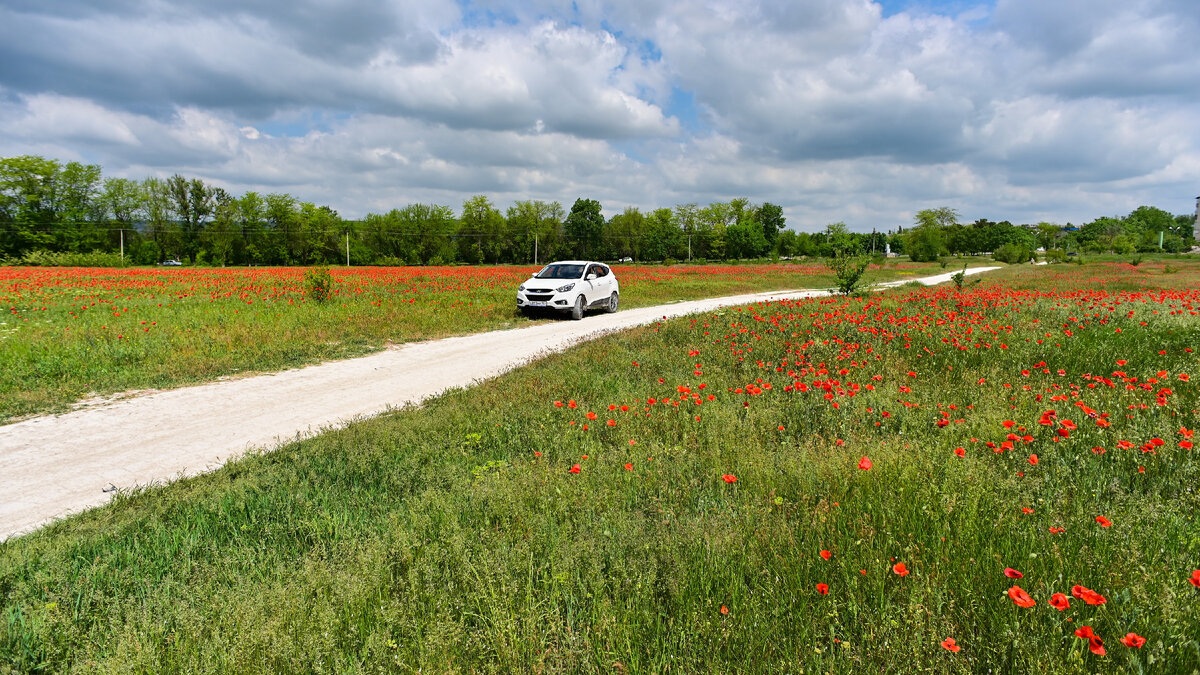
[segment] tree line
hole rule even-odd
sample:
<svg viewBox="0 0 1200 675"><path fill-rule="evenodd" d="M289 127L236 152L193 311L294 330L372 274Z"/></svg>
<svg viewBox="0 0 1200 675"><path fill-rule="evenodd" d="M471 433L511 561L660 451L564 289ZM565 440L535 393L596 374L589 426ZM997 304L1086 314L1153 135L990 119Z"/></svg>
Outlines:
<svg viewBox="0 0 1200 675"><path fill-rule="evenodd" d="M242 265L371 264L525 263L567 258L652 261L693 259L718 260L770 257L911 253L914 257L991 252L1009 243L1031 249L1040 244L1116 250L1156 247L1159 230L1167 233L1164 248L1184 251L1191 243L1191 221L1145 206L1123 218L1102 218L1079 228L1042 223L1035 227L983 220L964 226L953 209L932 209L919 213L913 227L888 232L854 233L838 222L815 234L786 230L782 207L768 202L756 205L743 198L705 205L685 204L645 212L632 207L606 219L597 200L579 197L568 211L558 202L520 200L502 212L483 194L466 199L458 213L446 205L414 204L357 220L343 219L335 210L281 193L236 195L193 177L103 178L100 166L28 156L0 158L0 261L36 260L38 254L111 254L130 264L151 264L174 258L192 264Z"/></svg>

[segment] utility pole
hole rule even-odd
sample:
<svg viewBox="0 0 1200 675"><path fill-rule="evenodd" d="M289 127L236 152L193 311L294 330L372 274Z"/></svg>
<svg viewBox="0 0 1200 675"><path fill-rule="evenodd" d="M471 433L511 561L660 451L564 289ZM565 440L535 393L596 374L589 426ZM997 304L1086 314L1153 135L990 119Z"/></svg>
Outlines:
<svg viewBox="0 0 1200 675"><path fill-rule="evenodd" d="M534 261L534 265L538 265L538 236L535 231L535 238Z"/></svg>
<svg viewBox="0 0 1200 675"><path fill-rule="evenodd" d="M690 262L692 259L692 235L689 231L688 236L688 261Z"/></svg>
<svg viewBox="0 0 1200 675"><path fill-rule="evenodd" d="M123 228L119 229L120 239L120 257L123 264L124 258L124 245Z"/></svg>
<svg viewBox="0 0 1200 675"><path fill-rule="evenodd" d="M346 261L346 266L349 267L350 265L350 256L348 234L348 229L345 234L345 239Z"/></svg>

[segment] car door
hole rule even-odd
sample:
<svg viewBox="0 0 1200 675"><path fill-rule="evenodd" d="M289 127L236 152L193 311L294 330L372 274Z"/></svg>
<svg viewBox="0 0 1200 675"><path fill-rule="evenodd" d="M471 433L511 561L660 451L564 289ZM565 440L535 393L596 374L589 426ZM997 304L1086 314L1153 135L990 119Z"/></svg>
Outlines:
<svg viewBox="0 0 1200 675"><path fill-rule="evenodd" d="M606 301L612 291L611 284L613 277L609 269L602 265L597 264L592 266L593 270L597 278L593 280L591 303L598 303Z"/></svg>

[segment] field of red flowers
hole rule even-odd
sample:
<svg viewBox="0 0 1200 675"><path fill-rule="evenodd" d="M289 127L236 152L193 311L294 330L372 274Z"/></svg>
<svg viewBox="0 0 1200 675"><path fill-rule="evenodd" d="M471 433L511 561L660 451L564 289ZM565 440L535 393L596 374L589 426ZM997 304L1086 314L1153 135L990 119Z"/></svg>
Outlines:
<svg viewBox="0 0 1200 675"><path fill-rule="evenodd" d="M528 323L515 312L515 288L537 267L466 267L335 268L332 299L319 306L306 295L303 268L170 269L0 268L0 420L57 409L87 396L136 389L170 387L248 371L268 371L359 354L394 343L464 334ZM819 263L722 266L617 266L626 307L747 292L830 285L832 279ZM916 273L930 266L892 264L874 274L881 279Z"/></svg>
<svg viewBox="0 0 1200 675"><path fill-rule="evenodd" d="M0 546L0 587L9 621L0 625L0 661L17 670L126 667L176 671L403 670L709 672L1196 672L1200 667L1200 467L1195 434L1200 425L1200 263L1011 268L969 288L903 288L873 296L755 304L669 321L598 340L469 390L235 463L213 474L118 499L116 504Z"/></svg>

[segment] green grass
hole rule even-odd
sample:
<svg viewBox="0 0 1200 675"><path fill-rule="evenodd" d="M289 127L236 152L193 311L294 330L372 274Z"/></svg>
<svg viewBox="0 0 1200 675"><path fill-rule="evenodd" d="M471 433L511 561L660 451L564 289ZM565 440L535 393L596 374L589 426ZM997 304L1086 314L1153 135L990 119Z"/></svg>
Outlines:
<svg viewBox="0 0 1200 675"><path fill-rule="evenodd" d="M267 372L373 352L391 344L530 325L515 309L516 286L538 268L502 266L446 268L334 268L335 296L323 305L309 301L303 287L304 268L172 269L134 269L0 268L0 423L28 415L62 411L81 399L131 390L168 388L251 372ZM722 266L617 266L625 308L675 301L770 290L830 286L833 278L820 263ZM936 266L890 262L872 275L879 280L936 270Z"/></svg>
<svg viewBox="0 0 1200 675"><path fill-rule="evenodd" d="M1126 271L1097 267L1097 282L1068 286L1054 267L1013 269L1007 285L980 284L965 292L906 288L868 299L833 298L735 308L609 336L470 389L237 462L206 476L118 497L114 503L0 545L0 662L16 671L259 672L327 671L584 672L1195 672L1200 662L1200 591L1186 580L1200 564L1200 463L1180 429L1196 429L1200 398L1193 375L1200 377L1200 295L1195 291L1101 291ZM1108 603L1056 612L1047 600L1077 584L1099 591ZM1103 637L1108 656L1094 656L1072 632L1084 624ZM1078 426L1057 442L1059 424L1038 424L1047 409ZM1018 608L1005 593L1014 583L1032 594L1038 605ZM994 453L1010 431L1035 438ZM1128 631L1148 638L1140 651L1119 644ZM938 644L948 636L963 647L954 655ZM1200 287L1191 268L1179 289ZM1023 571L1023 580L1004 577L1005 566ZM904 562L912 574L894 575L893 563Z"/></svg>

